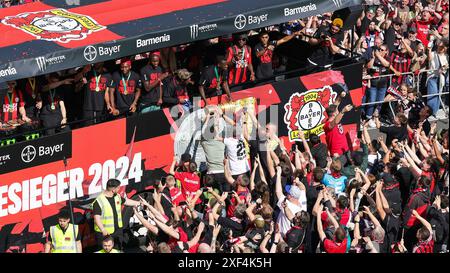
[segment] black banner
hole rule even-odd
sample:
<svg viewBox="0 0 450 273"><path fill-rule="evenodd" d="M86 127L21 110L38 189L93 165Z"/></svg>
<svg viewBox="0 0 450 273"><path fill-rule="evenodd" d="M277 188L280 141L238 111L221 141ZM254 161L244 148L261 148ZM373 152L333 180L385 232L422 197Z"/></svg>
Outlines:
<svg viewBox="0 0 450 273"><path fill-rule="evenodd" d="M0 174L11 172L28 168L69 158L72 156L72 131L51 136L15 144L10 146L2 147L0 150Z"/></svg>
<svg viewBox="0 0 450 273"><path fill-rule="evenodd" d="M60 50L36 57L23 59L1 64L0 69L0 82L31 77L103 61L106 61L162 48L220 36L224 35L282 23L295 19L307 17L361 4L362 0L315 0L310 2L304 1L297 1L275 6L269 6L265 8L239 14L233 14L222 17L210 19L198 24L186 25L161 31L154 32L104 43L95 44L77 48Z"/></svg>

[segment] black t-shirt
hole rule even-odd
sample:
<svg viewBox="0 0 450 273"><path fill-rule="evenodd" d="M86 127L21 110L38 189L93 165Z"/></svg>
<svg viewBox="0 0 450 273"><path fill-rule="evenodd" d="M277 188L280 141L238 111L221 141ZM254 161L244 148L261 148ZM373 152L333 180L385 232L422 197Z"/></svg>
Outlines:
<svg viewBox="0 0 450 273"><path fill-rule="evenodd" d="M313 52L311 56L310 55L310 60L315 63L322 66L332 63L333 59L333 55L330 51L328 41L322 40L322 35L329 36L332 40L335 46L340 45L344 38L344 33L341 31L333 35L327 27L322 26L314 33L314 38L321 40L318 45L313 46Z"/></svg>
<svg viewBox="0 0 450 273"><path fill-rule="evenodd" d="M115 200L114 196L112 197L107 197L105 196L108 201L110 204L113 212L114 220L114 229L115 231L119 230L118 223L118 216L117 212L115 208ZM99 202L94 202L93 207L93 215L101 215L102 213L101 209L98 203ZM125 201L125 198L121 197L121 201L122 205Z"/></svg>
<svg viewBox="0 0 450 273"><path fill-rule="evenodd" d="M98 73L93 71L89 71L86 76L87 83L84 89L84 101L83 106L84 110L97 111L101 111L105 109L105 100L104 98L108 83L111 82L111 75L108 73Z"/></svg>
<svg viewBox="0 0 450 273"><path fill-rule="evenodd" d="M113 73L112 79L108 86L115 89L114 94L115 94L116 108L120 111L127 111L133 102L135 98L135 94L137 90L142 88L141 80L139 75L133 71L130 71L128 75L126 76L121 73L117 72Z"/></svg>
<svg viewBox="0 0 450 273"><path fill-rule="evenodd" d="M380 132L386 133L386 144L389 148L389 146L392 142L393 139L398 139L398 141L402 141L406 139L408 135L407 132L407 128L406 126L396 127L398 126L393 126L389 127L381 126L380 128Z"/></svg>
<svg viewBox="0 0 450 273"><path fill-rule="evenodd" d="M385 235L383 243L380 246L380 252L383 253L390 253L390 246L397 241L401 223L400 224L400 219L399 217L395 217L390 214L387 214L384 219L385 220L381 221L381 225L385 231Z"/></svg>
<svg viewBox="0 0 450 273"><path fill-rule="evenodd" d="M289 247L295 249L293 250L297 251L302 247L300 246L305 244L306 231L300 227L294 226L287 232L285 236L285 240Z"/></svg>
<svg viewBox="0 0 450 273"><path fill-rule="evenodd" d="M432 227L435 232L436 239L435 242L439 244L445 244L447 240L449 231L448 213L444 213L433 206L432 205L428 211L428 218Z"/></svg>
<svg viewBox="0 0 450 273"><path fill-rule="evenodd" d="M318 143L310 149L313 157L316 161L318 167L319 166L320 168L324 168L327 166L327 162L328 150L327 145L323 143Z"/></svg>
<svg viewBox="0 0 450 273"><path fill-rule="evenodd" d="M141 101L142 103L147 105L156 104L159 99L160 95L161 88L160 84L153 88L148 91L145 88L145 82L149 81L149 84L154 84L162 74L162 68L159 66L155 68L151 65L147 65L142 68L140 72L142 85Z"/></svg>
<svg viewBox="0 0 450 273"><path fill-rule="evenodd" d="M41 93L42 103L41 116L58 114L61 115L60 101L64 101L64 94L65 90L63 88L59 87L58 88L49 90L50 91L42 92L42 95Z"/></svg>
<svg viewBox="0 0 450 273"><path fill-rule="evenodd" d="M38 99L40 99L40 93L44 84L44 82L41 77L35 77L34 81L26 79L22 79L21 81L18 81L18 89L23 91L22 92L23 97L25 104L25 108L35 107L36 101Z"/></svg>
<svg viewBox="0 0 450 273"><path fill-rule="evenodd" d="M169 77L164 80L163 89L163 100L165 104L171 105L175 105L179 103L181 98L181 100L187 100L189 99L188 95L187 86L183 85L179 83L175 76L170 76L172 77Z"/></svg>
<svg viewBox="0 0 450 273"><path fill-rule="evenodd" d="M246 223L243 219L240 223L232 219L220 216L217 222L223 227L231 229L233 234L233 238L244 235L243 234L244 228L246 227Z"/></svg>
<svg viewBox="0 0 450 273"><path fill-rule="evenodd" d="M218 89L222 89L222 85L223 83L227 83L228 79L228 70L222 70L220 69L216 66L210 66L205 69L200 76L199 85L204 87L205 91L205 96L213 96L217 95L217 91Z"/></svg>
<svg viewBox="0 0 450 273"><path fill-rule="evenodd" d="M258 53L263 52L263 55L259 56L256 60L257 60L257 64L256 75L259 78L267 78L272 76L273 74L272 61L273 51L275 50L271 50L267 47L270 46L271 45L275 47L277 46L277 41L272 40L274 41L269 41L268 45L265 47L260 43L256 44L255 47L255 52Z"/></svg>

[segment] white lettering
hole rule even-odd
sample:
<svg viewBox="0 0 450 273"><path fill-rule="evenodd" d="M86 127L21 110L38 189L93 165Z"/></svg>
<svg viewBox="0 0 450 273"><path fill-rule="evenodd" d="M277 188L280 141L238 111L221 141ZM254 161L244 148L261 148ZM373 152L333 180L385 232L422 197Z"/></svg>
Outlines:
<svg viewBox="0 0 450 273"><path fill-rule="evenodd" d="M156 37L143 40L144 39L137 39L136 42L136 47L138 48L151 45L156 44L167 42L171 40L171 36L166 34L165 34L162 36Z"/></svg>
<svg viewBox="0 0 450 273"><path fill-rule="evenodd" d="M37 199L40 197L41 197L42 193L41 185L42 183L42 179L43 178L39 177L30 180L30 209L33 209L38 208L42 206L42 200Z"/></svg>
<svg viewBox="0 0 450 273"><path fill-rule="evenodd" d="M317 10L317 8L315 4L310 3L309 5L302 6L290 9L291 8L285 8L284 11L284 15L287 16L297 15L303 13L311 11Z"/></svg>
<svg viewBox="0 0 450 273"><path fill-rule="evenodd" d="M8 208L8 213L11 214L15 214L21 211L21 201L20 197L16 194L16 192L20 192L22 187L20 183L14 183L9 186L8 195L9 199L11 200L13 204L9 205Z"/></svg>
<svg viewBox="0 0 450 273"><path fill-rule="evenodd" d="M10 67L6 68L8 69L0 70L0 77L11 76L11 75L15 75L17 74L17 70L14 68Z"/></svg>
<svg viewBox="0 0 450 273"><path fill-rule="evenodd" d="M268 14L262 14L264 15L255 16L249 15L248 18L248 24L256 24L258 25L262 23L263 22L267 21L268 17Z"/></svg>
<svg viewBox="0 0 450 273"><path fill-rule="evenodd" d="M65 180L67 177L65 173L66 172L59 172L57 175L57 203L69 200L69 192L64 192L67 190L68 186Z"/></svg>
<svg viewBox="0 0 450 273"><path fill-rule="evenodd" d="M39 149L39 156L49 155L50 156L54 156L52 155L56 152L57 153L62 151L63 147L64 144L60 144L58 145L47 147L43 146L39 146L38 151Z"/></svg>
<svg viewBox="0 0 450 273"><path fill-rule="evenodd" d="M4 206L2 205L6 205L8 200L6 196L4 196L5 192L6 194L8 190L7 186L1 186L0 189L0 217L6 216L8 213L7 209L2 207Z"/></svg>
<svg viewBox="0 0 450 273"><path fill-rule="evenodd" d="M84 195L83 192L82 183L84 179L84 173L82 168L78 168L70 170L69 174L70 178L70 197L73 198L81 197Z"/></svg>
<svg viewBox="0 0 450 273"><path fill-rule="evenodd" d="M116 45L118 46L106 47L99 47L98 50L100 56L104 56L105 55L110 56L115 53L119 53L121 45Z"/></svg>
<svg viewBox="0 0 450 273"><path fill-rule="evenodd" d="M55 204L57 199L56 186L56 177L54 174L50 174L46 176L45 177L43 181L42 196L43 205L48 205Z"/></svg>

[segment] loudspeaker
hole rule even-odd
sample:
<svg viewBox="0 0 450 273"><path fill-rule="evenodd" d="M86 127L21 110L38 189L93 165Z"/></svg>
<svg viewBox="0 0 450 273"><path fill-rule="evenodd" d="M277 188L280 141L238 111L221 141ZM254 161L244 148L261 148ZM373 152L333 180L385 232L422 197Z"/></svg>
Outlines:
<svg viewBox="0 0 450 273"><path fill-rule="evenodd" d="M357 20L361 15L361 14L364 9L365 8L361 5L357 6L355 6L337 10L333 13L331 20L333 21L335 18L339 18L343 20L343 25L342 30L346 30L350 29L354 26L356 25Z"/></svg>

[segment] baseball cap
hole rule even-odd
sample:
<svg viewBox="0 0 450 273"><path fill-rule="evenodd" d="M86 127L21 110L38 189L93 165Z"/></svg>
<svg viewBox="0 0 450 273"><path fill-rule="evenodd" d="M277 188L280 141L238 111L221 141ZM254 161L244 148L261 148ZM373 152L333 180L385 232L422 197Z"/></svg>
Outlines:
<svg viewBox="0 0 450 273"><path fill-rule="evenodd" d="M291 195L293 198L298 199L300 198L301 189L300 191L299 187L295 186L293 186L290 188L289 195Z"/></svg>
<svg viewBox="0 0 450 273"><path fill-rule="evenodd" d="M409 28L409 33L417 33L417 29L413 27Z"/></svg>
<svg viewBox="0 0 450 273"><path fill-rule="evenodd" d="M370 8L366 11L369 13L375 13L375 9L374 8Z"/></svg>
<svg viewBox="0 0 450 273"><path fill-rule="evenodd" d="M179 71L178 69L176 73L178 77L182 80L187 80L191 77L193 73L190 72L186 69L180 69Z"/></svg>

